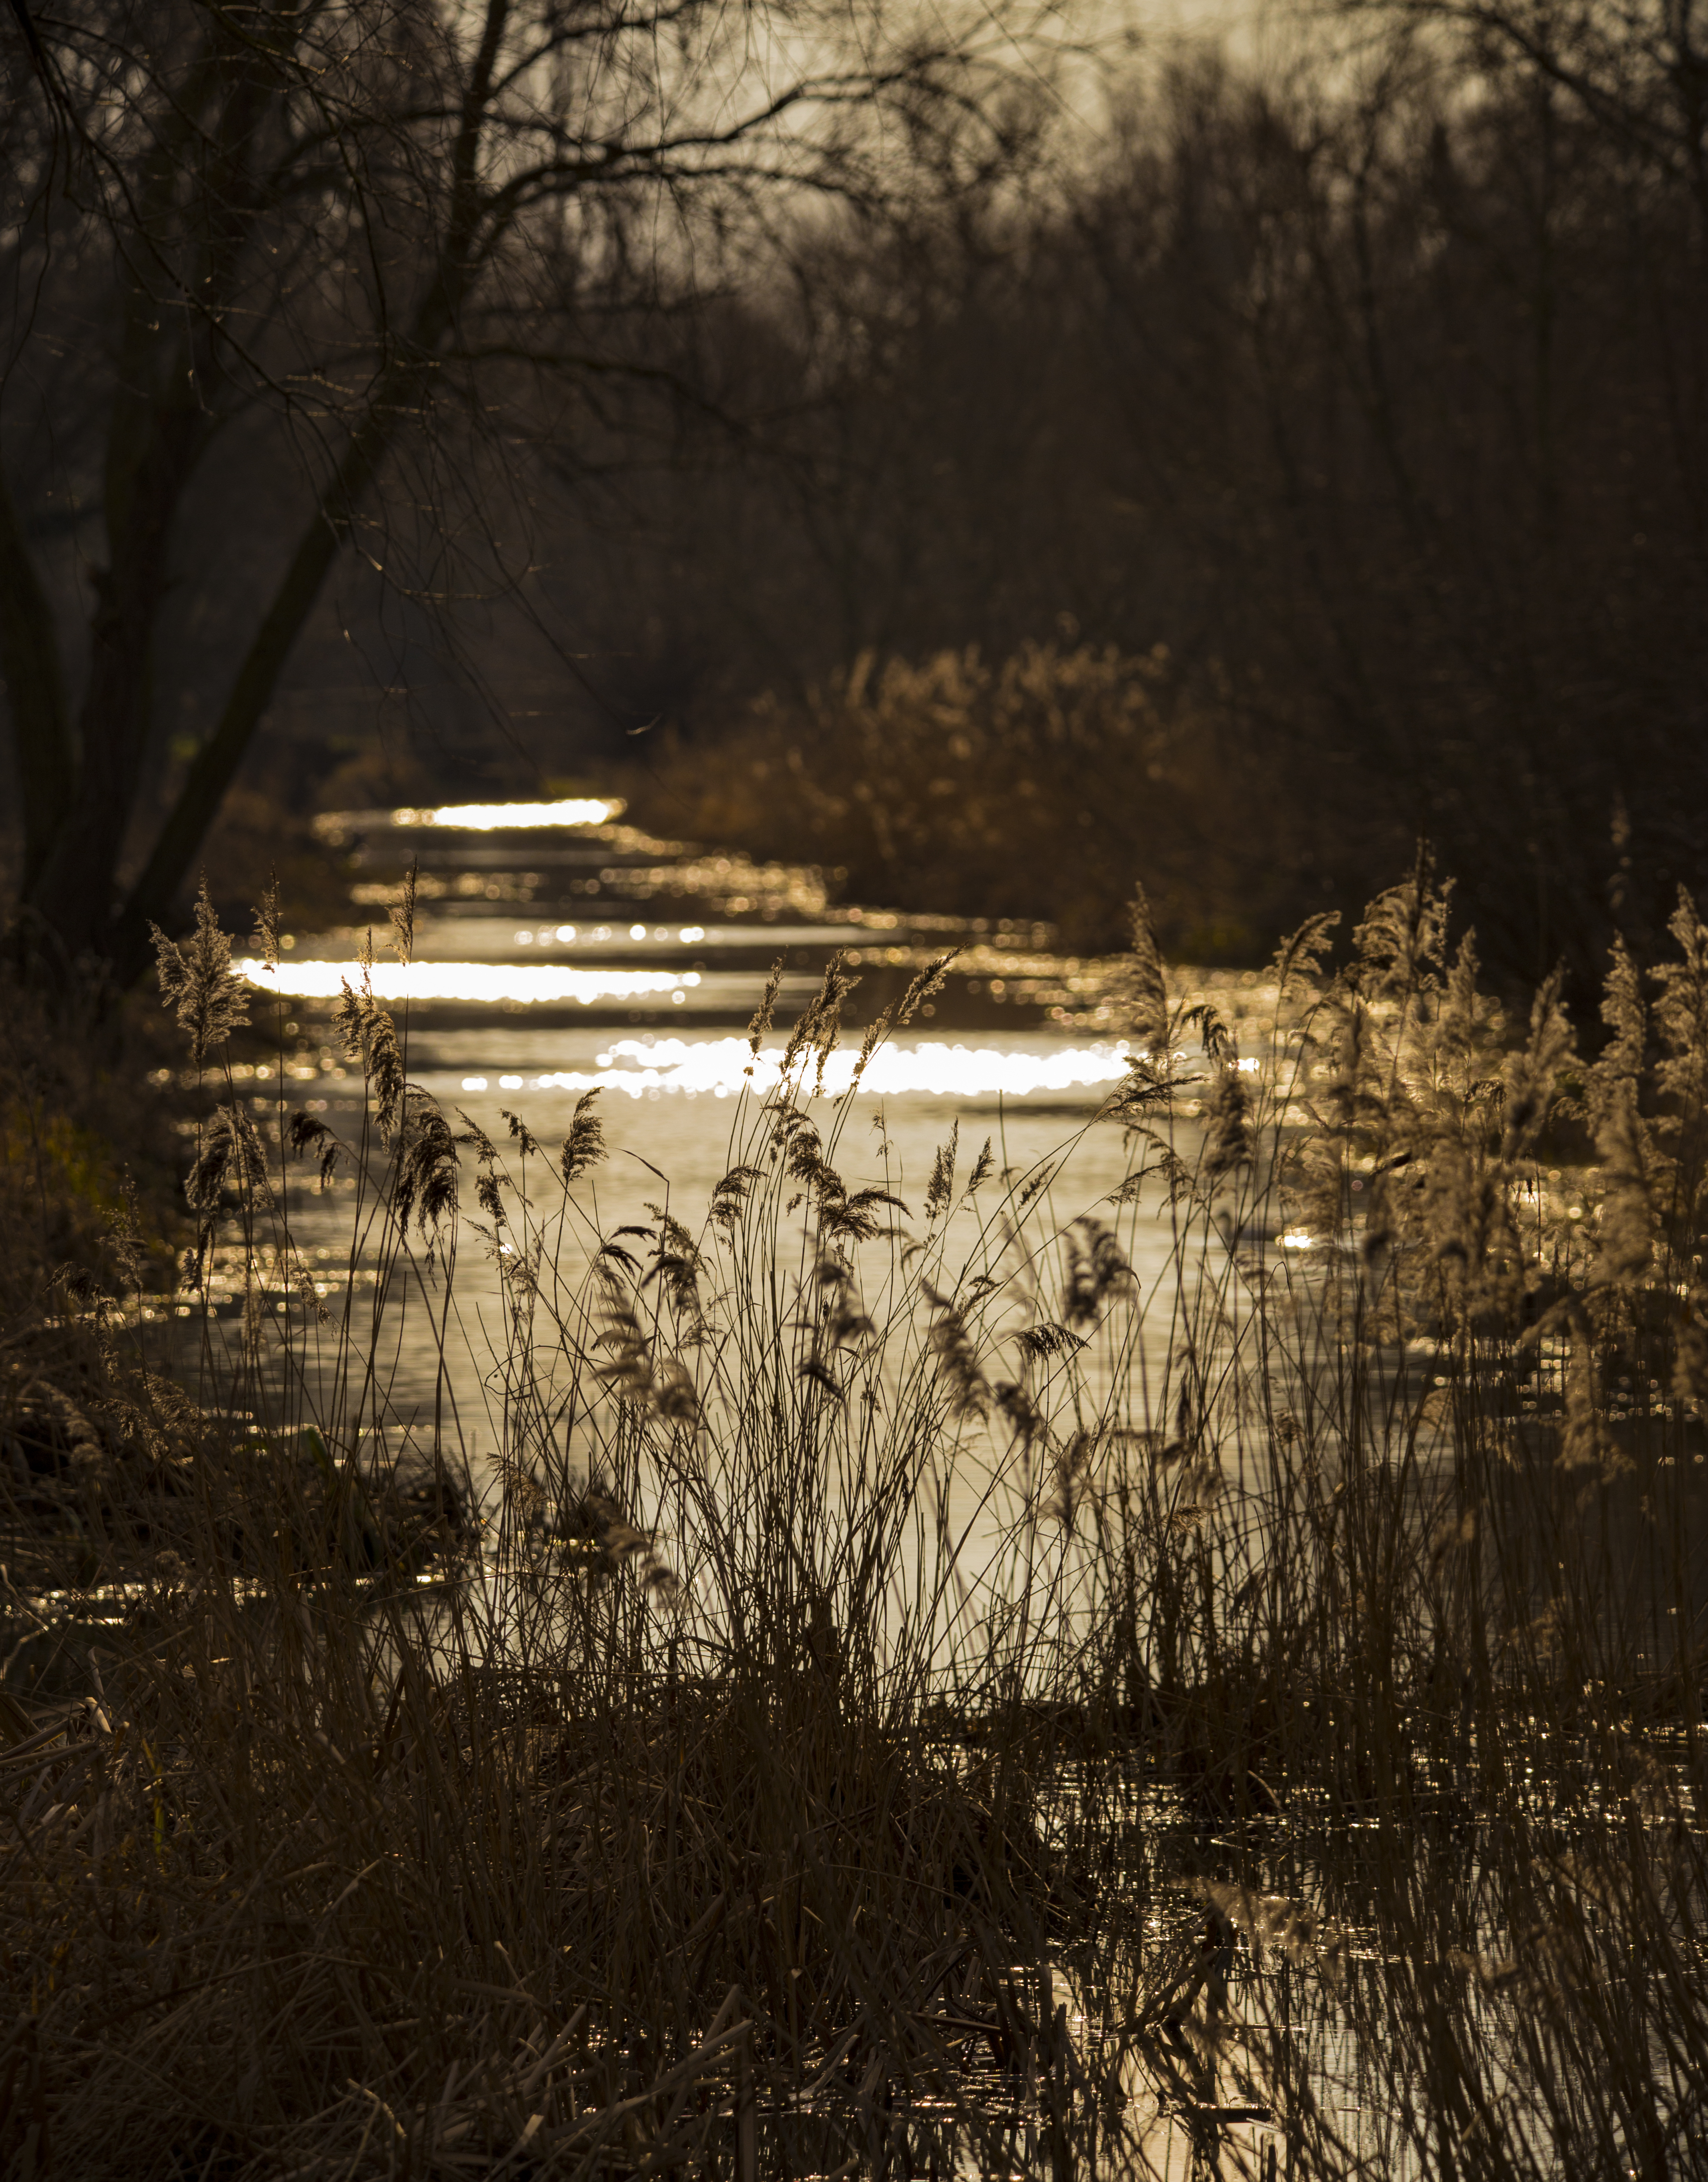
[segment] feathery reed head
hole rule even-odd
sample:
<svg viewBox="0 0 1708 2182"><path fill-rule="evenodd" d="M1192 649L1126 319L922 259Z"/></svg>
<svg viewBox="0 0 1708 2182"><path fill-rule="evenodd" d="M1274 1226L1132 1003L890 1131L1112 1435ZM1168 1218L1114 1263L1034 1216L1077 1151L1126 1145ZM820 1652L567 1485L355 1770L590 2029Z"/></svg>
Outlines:
<svg viewBox="0 0 1708 2182"><path fill-rule="evenodd" d="M192 1066L202 1068L213 1047L224 1042L234 1029L248 1024L247 988L230 970L230 939L220 929L203 874L197 888L192 934L183 943L174 943L156 924L149 926L156 951L158 982L165 1005L175 1006L177 1022L187 1037Z"/></svg>
<svg viewBox="0 0 1708 2182"><path fill-rule="evenodd" d="M1370 904L1354 934L1356 986L1366 996L1406 995L1433 989L1442 966L1452 882L1438 888L1433 884L1434 856L1428 842L1419 841L1412 872L1401 885L1388 889Z"/></svg>
<svg viewBox="0 0 1708 2182"><path fill-rule="evenodd" d="M457 1142L435 1099L413 1086L407 1095L403 1123L396 1149L392 1181L393 1203L400 1232L407 1232L413 1215L424 1238L436 1232L457 1210L459 1163Z"/></svg>
<svg viewBox="0 0 1708 2182"><path fill-rule="evenodd" d="M389 917L392 930L391 945L399 962L407 966L413 959L419 872L419 858L413 858L404 879L401 900L390 907Z"/></svg>
<svg viewBox="0 0 1708 2182"><path fill-rule="evenodd" d="M569 1131L563 1142L559 1161L561 1174L567 1188L606 1159L607 1154L602 1120L592 1109L600 1094L596 1088L581 1094L576 1103Z"/></svg>
<svg viewBox="0 0 1708 2182"><path fill-rule="evenodd" d="M391 1015L372 990L372 959L371 936L360 957L360 983L354 988L347 978L341 981L341 998L334 1016L349 1057L361 1064L372 1101L374 1123L382 1138L391 1140L402 1118L406 1081L402 1052Z"/></svg>
<svg viewBox="0 0 1708 2182"><path fill-rule="evenodd" d="M1123 1007L1128 1033L1142 1052L1154 1060L1164 1055L1169 1045L1169 1015L1162 960L1156 939L1148 897L1142 883L1135 883L1130 910L1130 944L1117 978L1118 997Z"/></svg>
<svg viewBox="0 0 1708 2182"><path fill-rule="evenodd" d="M896 1027L905 1027L911 1022L918 1009L941 990L949 968L962 950L955 947L933 959L911 980L896 1010L894 1020Z"/></svg>
<svg viewBox="0 0 1708 2182"><path fill-rule="evenodd" d="M951 1415L959 1418L988 1416L991 1390L979 1362L977 1343L962 1310L954 1299L924 1281L921 1289L931 1313L929 1341L938 1363L939 1381L947 1393Z"/></svg>
<svg viewBox="0 0 1708 2182"><path fill-rule="evenodd" d="M956 1165L958 1149L958 1119L957 1116L952 1121L949 1139L937 1149L934 1155L933 1171L924 1194L928 1219L934 1222L946 1211L953 1198Z"/></svg>
<svg viewBox="0 0 1708 2182"><path fill-rule="evenodd" d="M206 1216L216 1208L221 1192L228 1187L245 1193L252 1193L263 1204L270 1205L272 1197L265 1155L250 1115L239 1105L233 1101L218 1107L202 1129L197 1157L185 1182L185 1195L193 1210Z"/></svg>
<svg viewBox="0 0 1708 2182"><path fill-rule="evenodd" d="M1212 1188L1235 1171L1251 1165L1252 1148L1248 1118L1250 1100L1245 1078L1235 1066L1223 1066L1217 1070L1206 1105L1206 1130L1202 1172Z"/></svg>
<svg viewBox="0 0 1708 2182"><path fill-rule="evenodd" d="M252 941L269 966L276 970L281 960L280 933L280 900L276 873L269 874L269 882L253 912L255 925Z"/></svg>
<svg viewBox="0 0 1708 2182"><path fill-rule="evenodd" d="M760 1000L748 1026L750 1054L757 1059L762 1039L772 1027L776 1003L784 974L784 958L779 956L774 960Z"/></svg>

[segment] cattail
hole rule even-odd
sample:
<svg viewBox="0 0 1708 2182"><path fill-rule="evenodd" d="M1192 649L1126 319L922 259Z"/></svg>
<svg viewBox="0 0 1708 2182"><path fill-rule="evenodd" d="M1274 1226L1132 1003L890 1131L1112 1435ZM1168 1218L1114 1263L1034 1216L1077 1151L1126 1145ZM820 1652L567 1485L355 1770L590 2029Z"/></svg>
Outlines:
<svg viewBox="0 0 1708 2182"><path fill-rule="evenodd" d="M191 1065L202 1068L212 1048L225 1040L233 1030L249 1023L247 987L230 970L230 939L221 931L209 896L204 872L198 886L192 934L182 944L171 941L158 926L149 925L156 950L158 982L165 1004L175 1006L177 1022L187 1037Z"/></svg>

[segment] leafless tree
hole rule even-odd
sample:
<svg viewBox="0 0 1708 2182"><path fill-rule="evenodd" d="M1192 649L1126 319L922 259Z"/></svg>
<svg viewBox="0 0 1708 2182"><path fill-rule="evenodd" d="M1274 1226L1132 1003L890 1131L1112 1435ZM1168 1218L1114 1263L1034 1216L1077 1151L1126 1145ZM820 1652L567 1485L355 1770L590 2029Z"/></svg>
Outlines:
<svg viewBox="0 0 1708 2182"><path fill-rule="evenodd" d="M0 651L24 819L23 917L57 955L95 955L125 980L143 961L149 920L165 920L338 555L354 549L381 568L394 542L452 529L451 499L516 435L506 413L552 384L559 442L602 379L662 368L632 335L634 313L727 269L768 209L820 197L876 200L897 189L921 144L1000 137L1017 27L978 8L966 20L877 0L76 0L53 8L30 1L6 42L0 280L4 374L0 420ZM205 640L220 656L223 693L152 828L142 790L170 733L169 645ZM218 600L219 642L184 601Z"/></svg>

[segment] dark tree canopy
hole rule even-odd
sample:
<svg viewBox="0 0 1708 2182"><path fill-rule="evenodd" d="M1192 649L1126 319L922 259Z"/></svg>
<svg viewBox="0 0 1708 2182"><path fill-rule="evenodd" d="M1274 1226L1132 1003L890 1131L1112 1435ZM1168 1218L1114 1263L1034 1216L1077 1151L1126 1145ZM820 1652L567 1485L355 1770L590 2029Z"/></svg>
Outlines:
<svg viewBox="0 0 1708 2182"><path fill-rule="evenodd" d="M879 1L792 0L732 8L718 0L76 0L19 13L4 42L3 403L0 403L0 657L24 812L23 913L56 955L97 957L128 979L143 962L148 921L167 917L338 554L352 551L427 595L524 431L518 419L549 400L560 456L612 379L668 368L634 328L707 280L770 208L823 198L876 199L896 186L912 152L935 137L1001 136L1007 34L979 10L964 36L910 9L890 24ZM219 700L187 738L179 702L182 648L218 667Z"/></svg>
<svg viewBox="0 0 1708 2182"><path fill-rule="evenodd" d="M663 768L647 822L777 854L812 819L812 852L877 899L912 902L959 875L958 907L1057 919L1088 946L1120 944L1123 891L1083 885L1092 865L1140 872L1171 946L1251 961L1310 911L1356 906L1428 839L1488 963L1531 986L1565 958L1583 995L1599 991L1614 934L1650 952L1686 889L1708 891L1708 53L1702 19L1663 2L1457 5L1322 10L1296 65L1259 70L1202 51L1133 84L1100 145L1028 204L1001 191L872 241L838 238L803 274L789 365L826 395L774 433L774 481L745 513L708 501L701 529L752 540L750 559L723 562L770 642L759 683L787 701L740 717L728 745ZM940 682L972 642L992 666L1062 642L1169 664L1156 689L1170 726L1154 791L1128 778L1122 714L1052 784L1061 825L1045 837L1036 801L992 799L977 708L892 737L902 761L850 788L839 679L867 652ZM918 782L905 827L872 810Z"/></svg>

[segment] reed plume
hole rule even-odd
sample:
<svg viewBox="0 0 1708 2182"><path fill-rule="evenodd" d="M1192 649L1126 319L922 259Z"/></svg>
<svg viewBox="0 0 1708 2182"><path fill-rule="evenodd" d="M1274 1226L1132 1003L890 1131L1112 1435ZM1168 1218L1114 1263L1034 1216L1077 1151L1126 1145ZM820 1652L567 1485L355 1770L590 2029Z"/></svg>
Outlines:
<svg viewBox="0 0 1708 2182"><path fill-rule="evenodd" d="M230 939L221 930L208 893L205 872L198 883L191 936L178 944L151 923L159 987L165 1004L175 1008L177 1023L185 1035L191 1066L202 1070L213 1049L249 1022L247 988L230 970Z"/></svg>

